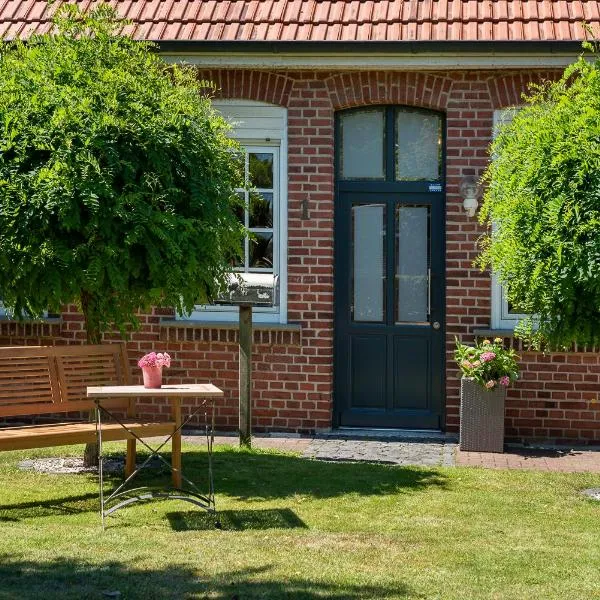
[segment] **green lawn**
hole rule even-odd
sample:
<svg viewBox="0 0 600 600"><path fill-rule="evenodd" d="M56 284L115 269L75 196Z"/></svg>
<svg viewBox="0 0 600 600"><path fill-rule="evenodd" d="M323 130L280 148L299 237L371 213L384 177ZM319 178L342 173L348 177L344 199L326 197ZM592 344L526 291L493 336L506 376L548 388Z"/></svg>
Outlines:
<svg viewBox="0 0 600 600"><path fill-rule="evenodd" d="M204 598L228 600L253 598L354 600L359 598L520 599L600 599L600 504L579 496L581 487L600 487L600 476L487 470L468 468L406 468L377 465L325 463L274 452L243 452L226 446L216 449L215 474L218 507L222 512L223 530L215 530L209 516L182 501L154 502L127 508L110 519L105 533L100 529L96 477L80 475L46 475L19 471L15 464L24 457L54 453L80 455L80 447L0 454L0 599L106 599L104 592L120 592L121 599ZM204 472L205 455L195 447L185 446L187 474L198 479Z"/></svg>

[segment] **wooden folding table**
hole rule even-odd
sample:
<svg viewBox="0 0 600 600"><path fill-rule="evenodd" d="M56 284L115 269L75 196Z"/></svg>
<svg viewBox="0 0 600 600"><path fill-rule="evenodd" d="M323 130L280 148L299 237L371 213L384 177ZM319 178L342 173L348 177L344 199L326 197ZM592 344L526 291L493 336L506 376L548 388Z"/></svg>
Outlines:
<svg viewBox="0 0 600 600"><path fill-rule="evenodd" d="M87 387L87 397L95 401L96 409L97 436L99 445L100 463L100 494L102 521L104 526L104 518L118 509L135 502L149 500L154 498L171 499L178 499L190 502L212 513L216 512L215 504L212 465L212 455L214 436L214 399L224 397L223 391L211 384L181 384L179 385L164 385L160 388L146 388L140 385L116 386L95 386ZM166 398L170 401L174 428L173 432L155 449L150 446L135 432L129 430L125 422L102 405L102 400L123 397L136 398L150 397L157 398ZM150 454L139 467L130 464L131 473L120 486L105 499L104 492L102 441L102 416L109 417L127 430L130 436L127 443L135 445L138 441L149 450ZM181 429L203 410L204 414L204 426L207 443L208 469L208 493L202 493L192 481L183 476L181 460ZM172 471L172 488L152 488L148 487L128 488L129 484L141 470L148 466L153 457L158 457ZM182 417L181 399L188 397L203 399L202 403L192 409L186 417ZM173 464L168 463L159 453L171 439Z"/></svg>

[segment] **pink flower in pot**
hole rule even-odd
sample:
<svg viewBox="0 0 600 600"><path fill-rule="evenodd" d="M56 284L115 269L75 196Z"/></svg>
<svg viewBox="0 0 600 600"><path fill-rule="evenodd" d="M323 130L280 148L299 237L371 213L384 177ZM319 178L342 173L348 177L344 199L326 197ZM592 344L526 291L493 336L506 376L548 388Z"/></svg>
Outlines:
<svg viewBox="0 0 600 600"><path fill-rule="evenodd" d="M162 367L170 367L171 358L168 353L162 353L150 352L142 357L138 362L138 366L142 369L144 387L156 389L162 387Z"/></svg>

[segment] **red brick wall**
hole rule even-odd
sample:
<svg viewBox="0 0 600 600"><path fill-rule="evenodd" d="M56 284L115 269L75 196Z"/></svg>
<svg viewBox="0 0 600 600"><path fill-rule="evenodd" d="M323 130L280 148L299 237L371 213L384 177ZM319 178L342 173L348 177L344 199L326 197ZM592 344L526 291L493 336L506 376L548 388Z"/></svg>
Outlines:
<svg viewBox="0 0 600 600"><path fill-rule="evenodd" d="M556 76L552 73L445 72L441 73L356 72L350 73L230 71L204 71L199 76L216 83L221 97L260 100L288 108L289 220L288 321L301 324L301 331L257 331L255 337L255 425L262 429L308 431L331 426L333 375L333 205L334 111L369 104L400 104L431 108L445 113L447 126L446 313L447 325L446 425L448 431L458 430L459 380L452 359L455 336L470 342L474 329L490 325L491 295L490 277L472 266L481 230L476 220L465 216L458 190L463 175L479 175L487 163L494 108L518 104L528 82ZM600 441L597 398L600 363L595 352L549 355L523 354L523 379L510 391L507 408L507 435L511 440ZM176 358L169 375L171 381L212 381L226 390L227 397L218 410L218 425L235 429L237 417L237 358L236 335L232 330L203 327L162 327L159 314L145 316L143 329L128 343L132 357L154 348L166 348ZM0 344L79 341L84 335L78 314L63 314L63 324L30 329L0 323Z"/></svg>

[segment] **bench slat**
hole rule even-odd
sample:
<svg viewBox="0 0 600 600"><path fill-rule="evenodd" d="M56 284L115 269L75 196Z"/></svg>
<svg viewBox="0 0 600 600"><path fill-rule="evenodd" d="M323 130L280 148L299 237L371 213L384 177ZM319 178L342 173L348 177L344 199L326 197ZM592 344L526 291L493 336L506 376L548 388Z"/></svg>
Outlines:
<svg viewBox="0 0 600 600"><path fill-rule="evenodd" d="M38 403L22 403L11 405L0 405L0 416L7 412L7 416L16 417L30 415L45 415L55 413L77 413L77 412L94 410L96 406L93 400L74 400L64 404L56 405L50 402ZM103 400L101 405L107 408L123 408L127 406L128 400L123 398L114 398L110 400Z"/></svg>
<svg viewBox="0 0 600 600"><path fill-rule="evenodd" d="M39 388L48 389L50 388L50 383L49 378L38 375L40 376L6 380L0 383L0 394L16 391L20 393L25 385L28 390Z"/></svg>
<svg viewBox="0 0 600 600"><path fill-rule="evenodd" d="M86 386L117 385L126 385L130 382L129 369L124 344L107 344L102 345L19 347L0 347L0 417L71 412L94 409L95 404L86 398ZM116 401L112 406L128 406L128 399Z"/></svg>
<svg viewBox="0 0 600 600"><path fill-rule="evenodd" d="M18 377L25 377L32 373L48 373L48 360L47 360L37 362L18 364L11 363L11 367L10 370L0 372L0 377L5 378L14 378L16 373Z"/></svg>
<svg viewBox="0 0 600 600"><path fill-rule="evenodd" d="M59 424L16 427L11 427L0 430L0 450L14 450L78 444L96 442L96 427L94 423L57 423ZM172 434L176 427L175 422L152 422L126 421L126 426L140 436L145 438ZM135 438L118 424L114 423L108 423L102 426L102 435L103 441L117 441Z"/></svg>
<svg viewBox="0 0 600 600"><path fill-rule="evenodd" d="M20 356L14 359L4 356L0 363L0 416L13 416L15 407L18 411L21 406L27 406L26 414L38 414L38 406L54 406L60 402L59 388L55 379L53 383L54 362L46 351L46 356L40 356L44 348L30 348L31 357L22 356L23 349L17 348L15 349L0 349L6 351L19 351Z"/></svg>

